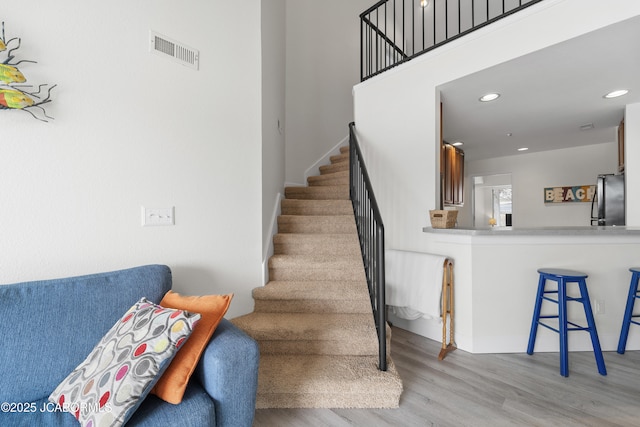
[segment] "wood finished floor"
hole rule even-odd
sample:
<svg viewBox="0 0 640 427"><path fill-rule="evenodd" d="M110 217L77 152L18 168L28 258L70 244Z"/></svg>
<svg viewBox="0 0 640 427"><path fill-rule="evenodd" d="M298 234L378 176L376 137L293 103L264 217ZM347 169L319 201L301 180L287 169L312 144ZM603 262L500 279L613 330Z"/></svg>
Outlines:
<svg viewBox="0 0 640 427"><path fill-rule="evenodd" d="M611 351L604 354L608 376L598 375L593 352L572 352L569 356L569 378L560 377L558 353L474 355L460 350L453 351L442 361L436 360L441 344L395 327L392 336L392 356L405 386L399 409L382 410L338 409L257 409L254 426L458 426L598 426L640 426L640 351L627 351L624 356Z"/></svg>

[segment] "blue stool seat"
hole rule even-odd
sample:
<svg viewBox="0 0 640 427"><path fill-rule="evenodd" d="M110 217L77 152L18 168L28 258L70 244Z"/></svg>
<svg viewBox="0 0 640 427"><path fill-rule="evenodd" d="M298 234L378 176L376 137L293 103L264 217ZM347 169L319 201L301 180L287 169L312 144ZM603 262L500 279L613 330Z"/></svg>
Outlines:
<svg viewBox="0 0 640 427"><path fill-rule="evenodd" d="M527 351L529 355L533 354L538 327L540 325L558 333L560 338L560 374L565 377L569 376L568 363L568 331L589 331L598 370L601 375L607 374L600 344L597 333L587 289L586 282L587 274L571 270L551 268L542 268L537 270L539 274L539 282ZM567 320L567 302L578 302L582 303L585 313L587 324L585 328ZM540 315L543 301L549 301L558 305L558 315ZM580 297L573 297L567 296L567 287L568 283L578 283ZM544 323L542 319L558 319L558 329ZM547 281L557 282L557 288L550 290L545 289ZM553 299L549 294L556 294L557 299Z"/></svg>
<svg viewBox="0 0 640 427"><path fill-rule="evenodd" d="M633 315L634 304L636 299L640 298L638 286L640 277L640 268L630 268L629 270L632 274L626 306L617 351L620 354L624 354L626 347L630 324L640 325L640 322L632 320L640 315Z"/></svg>

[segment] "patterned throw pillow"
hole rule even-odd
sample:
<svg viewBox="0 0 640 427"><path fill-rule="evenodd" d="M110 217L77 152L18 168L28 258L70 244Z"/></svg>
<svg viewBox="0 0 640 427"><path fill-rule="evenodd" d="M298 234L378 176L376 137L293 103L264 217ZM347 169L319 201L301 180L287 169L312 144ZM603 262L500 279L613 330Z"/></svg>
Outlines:
<svg viewBox="0 0 640 427"><path fill-rule="evenodd" d="M121 426L131 417L175 355L177 351L191 333L195 324L200 318L200 314L161 307L142 298L120 319L102 339L89 355L54 391L49 397L49 401L59 406L61 410L71 412L84 427Z"/></svg>

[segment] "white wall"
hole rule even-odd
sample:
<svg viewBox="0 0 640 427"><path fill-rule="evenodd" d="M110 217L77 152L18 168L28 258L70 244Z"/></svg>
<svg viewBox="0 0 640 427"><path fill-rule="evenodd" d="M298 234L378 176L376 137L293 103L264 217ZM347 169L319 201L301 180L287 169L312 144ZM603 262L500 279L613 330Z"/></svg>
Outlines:
<svg viewBox="0 0 640 427"><path fill-rule="evenodd" d="M262 163L262 182L263 194L262 217L262 255L264 275L263 283L268 273L267 259L271 252L272 235L277 227L276 219L280 212L280 200L284 190L285 174L285 77L286 15L285 0L263 0L262 13Z"/></svg>
<svg viewBox="0 0 640 427"><path fill-rule="evenodd" d="M22 64L20 68L33 83L58 83L46 112L56 118L49 124L38 122L24 112L0 110L0 283L97 272L149 263L166 263L174 269L174 289L191 294L235 292L228 317L252 310L251 289L261 283L262 221L261 88L260 1L216 2L154 0L98 2L63 0L48 2L0 0L7 38L21 36L20 58L37 60L39 64ZM148 53L149 28L200 50L200 71L195 71ZM140 207L175 207L175 227L141 227Z"/></svg>
<svg viewBox="0 0 640 427"><path fill-rule="evenodd" d="M286 182L293 184L306 184L304 179L305 171L334 147L348 135L348 125L353 119L352 87L360 81L360 33L359 14L373 4L373 0L321 0L288 0L286 15L287 30L286 65Z"/></svg>
<svg viewBox="0 0 640 427"><path fill-rule="evenodd" d="M355 118L357 129L385 223L387 243L390 247L409 250L422 250L426 247L421 231L428 223L428 210L435 207L438 199L437 182L439 123L437 116L439 101L436 89L439 85L483 69L640 14L640 2L615 2L604 9L596 0L547 0L455 41L359 85L354 88ZM626 182L637 189L640 182ZM580 19L575 19L576 11L580 11Z"/></svg>
<svg viewBox="0 0 640 427"><path fill-rule="evenodd" d="M513 192L513 225L519 227L569 226L590 225L591 203L544 203L543 191L544 187L595 185L597 175L603 173L615 173L617 169L617 142L606 143L535 153L509 156L485 160L467 162L465 170L467 176L465 180L465 206L460 210L458 224L464 227L472 227L471 211L472 207L473 176L510 173Z"/></svg>
<svg viewBox="0 0 640 427"><path fill-rule="evenodd" d="M640 104L627 105L625 112L625 178L627 187L626 196L626 224L629 226L640 227L640 193L636 184L635 188L632 184L640 182Z"/></svg>

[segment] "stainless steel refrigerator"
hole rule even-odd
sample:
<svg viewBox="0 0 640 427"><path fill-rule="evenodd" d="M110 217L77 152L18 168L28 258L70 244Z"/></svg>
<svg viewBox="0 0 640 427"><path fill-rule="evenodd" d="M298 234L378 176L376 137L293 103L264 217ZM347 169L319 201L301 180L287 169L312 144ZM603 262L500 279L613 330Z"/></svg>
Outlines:
<svg viewBox="0 0 640 427"><path fill-rule="evenodd" d="M591 224L603 226L625 225L625 186L624 175L604 174L598 176L597 181L596 194L592 202L591 219Z"/></svg>

